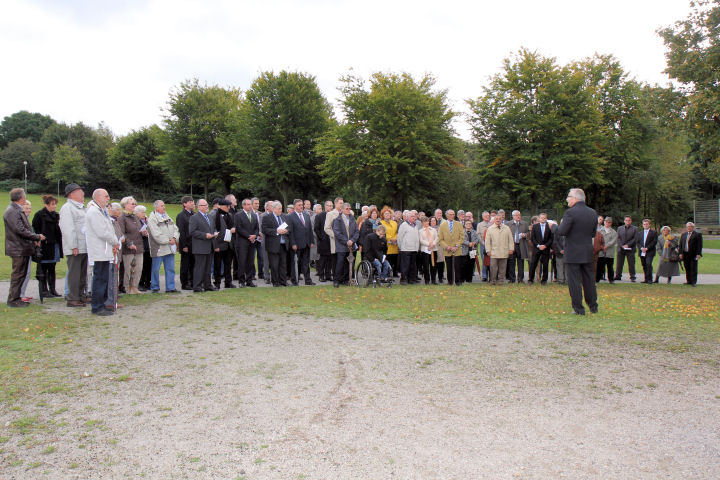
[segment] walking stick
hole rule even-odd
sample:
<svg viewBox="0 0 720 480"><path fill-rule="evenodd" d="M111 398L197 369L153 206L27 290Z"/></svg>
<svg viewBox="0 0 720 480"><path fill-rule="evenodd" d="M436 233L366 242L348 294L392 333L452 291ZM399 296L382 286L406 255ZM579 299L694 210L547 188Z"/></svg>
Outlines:
<svg viewBox="0 0 720 480"><path fill-rule="evenodd" d="M355 279L354 270L355 257L353 254L352 248L351 247L348 257L349 268L350 272L349 273L349 285L357 285L357 280Z"/></svg>
<svg viewBox="0 0 720 480"><path fill-rule="evenodd" d="M119 252L115 252L113 256L114 258L114 270L115 284L114 307L114 311L117 311L118 306L119 284Z"/></svg>
<svg viewBox="0 0 720 480"><path fill-rule="evenodd" d="M450 259L450 263L448 266L448 280L449 278L449 272L452 271L453 279L453 284L455 284L457 280L455 277L454 262L454 255L451 254L455 252L451 252Z"/></svg>

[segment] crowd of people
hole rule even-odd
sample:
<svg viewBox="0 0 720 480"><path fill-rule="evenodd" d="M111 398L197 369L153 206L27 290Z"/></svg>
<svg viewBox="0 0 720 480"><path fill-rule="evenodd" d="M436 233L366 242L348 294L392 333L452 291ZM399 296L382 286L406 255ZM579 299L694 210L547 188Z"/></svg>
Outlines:
<svg viewBox="0 0 720 480"><path fill-rule="evenodd" d="M86 206L84 190L74 182L65 188L66 204L57 212L58 199L50 195L43 196L44 207L30 220L31 206L21 188L10 191L10 204L4 214L6 255L12 257L11 285L7 303L14 307L27 306L30 299L24 294L35 259L41 297L65 297L68 307L82 307L90 303L93 314L112 315L117 308L118 293L137 294L160 291L160 266L165 270L164 291L177 294L175 279L175 255L180 254L180 288L196 292L213 291L223 288L254 287L261 280L275 287L304 284L312 286L311 267L315 267L319 282L331 282L335 288L348 284L353 273L349 262L358 255L373 264L380 279L397 276L401 285L422 283L460 285L477 280L491 284L567 282L568 272L577 261L566 258L570 232L541 212L527 223L517 209L507 218L504 210L484 211L477 222L470 211L437 209L431 214L414 210L395 211L387 206L364 205L355 217L352 206L341 198L312 206L310 201L298 199L285 207L280 201L266 201L261 211L259 198L244 198L239 204L234 195L195 202L191 196L182 197L182 210L174 221L166 212L163 200L155 200L151 214L130 195L113 204L106 189L96 189ZM628 215L616 231L611 217L598 216L592 244L592 265L594 281L620 282L626 260L631 282L636 282L636 255L644 271L644 283L658 283L661 276L670 283L683 263L688 285L697 284L697 265L702 253L702 236L690 221L679 238L665 225L657 233L646 218L639 230ZM63 256L68 263L64 296L57 293L55 266ZM653 279L653 258L661 257ZM526 261L530 270L525 281Z"/></svg>

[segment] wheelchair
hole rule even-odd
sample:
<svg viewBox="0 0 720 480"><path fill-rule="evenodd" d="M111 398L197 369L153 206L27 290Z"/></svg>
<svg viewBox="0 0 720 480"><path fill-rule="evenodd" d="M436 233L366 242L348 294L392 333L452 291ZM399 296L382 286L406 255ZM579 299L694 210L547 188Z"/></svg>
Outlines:
<svg viewBox="0 0 720 480"><path fill-rule="evenodd" d="M374 264L373 264L367 260L363 260L356 266L355 276L357 287L365 288L370 286L374 287L391 287L393 283L393 274L392 267L389 268L388 277L386 280L382 280L379 275L380 272L377 269Z"/></svg>

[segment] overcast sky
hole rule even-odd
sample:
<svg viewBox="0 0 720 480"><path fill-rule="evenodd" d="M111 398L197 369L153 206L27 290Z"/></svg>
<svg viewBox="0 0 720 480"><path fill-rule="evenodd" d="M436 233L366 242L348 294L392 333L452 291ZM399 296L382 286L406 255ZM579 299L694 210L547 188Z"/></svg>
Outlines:
<svg viewBox="0 0 720 480"><path fill-rule="evenodd" d="M260 71L286 69L314 74L324 95L337 106L339 77L351 70L365 78L377 71L435 75L438 88L447 89L455 111L467 111L463 100L479 96L489 77L499 72L504 58L523 47L557 58L561 64L600 53L615 55L630 74L641 81L666 85L664 47L655 30L686 18L690 10L688 0L580 0L434 1L226 0L185 1L181 0L0 0L0 37L3 71L0 81L0 119L22 109L42 113L66 123L82 122L94 126L102 121L118 135L155 123L160 123L170 89L186 79L197 77L203 82L247 89ZM460 121L455 125L460 136L469 137L465 125Z"/></svg>

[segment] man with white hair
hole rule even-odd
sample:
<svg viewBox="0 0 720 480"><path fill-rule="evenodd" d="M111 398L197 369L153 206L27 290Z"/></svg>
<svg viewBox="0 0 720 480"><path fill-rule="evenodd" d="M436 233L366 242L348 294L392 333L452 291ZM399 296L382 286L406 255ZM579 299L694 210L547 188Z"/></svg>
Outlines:
<svg viewBox="0 0 720 480"><path fill-rule="evenodd" d="M104 308L108 297L108 284L110 280L110 262L118 250L119 242L107 210L110 197L107 191L103 189L97 189L93 192L92 200L88 205L85 220L88 260L93 263L91 310L93 314L101 316L111 315L115 312Z"/></svg>
<svg viewBox="0 0 720 480"><path fill-rule="evenodd" d="M525 262L530 256L528 245L528 239L530 236L530 228L527 222L523 221L520 210L514 210L512 214L513 221L504 223L510 227L514 242L514 252L509 256L507 264L507 278L510 283L515 282L520 283L524 283L524 266Z"/></svg>
<svg viewBox="0 0 720 480"><path fill-rule="evenodd" d="M687 222L686 227L686 231L681 235L680 242L680 258L683 262L686 273L686 284L694 287L697 283L698 267L698 262L702 255L703 240L701 233L695 230L695 224L692 222Z"/></svg>
<svg viewBox="0 0 720 480"><path fill-rule="evenodd" d="M333 229L333 221L338 218L343 210L344 200L341 196L334 199L334 209L326 213L324 227L324 231L329 238L331 255L332 257L331 261L332 265L336 265L337 263L335 236ZM334 266L332 272L333 279L336 277Z"/></svg>
<svg viewBox="0 0 720 480"><path fill-rule="evenodd" d="M266 215L263 219L261 228L265 239L265 248L267 252L269 261L271 278L273 287L282 287L287 286L286 267L286 263L287 253L290 247L290 243L288 235L289 231L285 215L283 215L283 207L281 202L275 201L272 205L272 212Z"/></svg>
<svg viewBox="0 0 720 480"><path fill-rule="evenodd" d="M597 231L597 212L586 205L584 191L578 188L573 188L569 192L566 200L569 206L564 215L558 230L558 236L565 236L565 253L564 257L566 274L574 315L585 315L585 309L582 302L583 294L591 313L598 313L596 285L593 273L593 241Z"/></svg>
<svg viewBox="0 0 720 480"><path fill-rule="evenodd" d="M149 215L147 226L151 260L152 264L151 269L151 292L158 292L160 287L159 282L159 271L161 263L164 267L165 281L165 293L179 293L175 286L175 255L178 243L180 237L179 230L169 215L167 215L165 204L161 199L154 202L154 211Z"/></svg>
<svg viewBox="0 0 720 480"><path fill-rule="evenodd" d="M404 222L399 226L397 236L397 242L399 250L400 270L401 277L400 284L403 285L418 283L417 279L417 266L416 259L419 249L419 231L416 227L416 219L414 211L410 211Z"/></svg>

